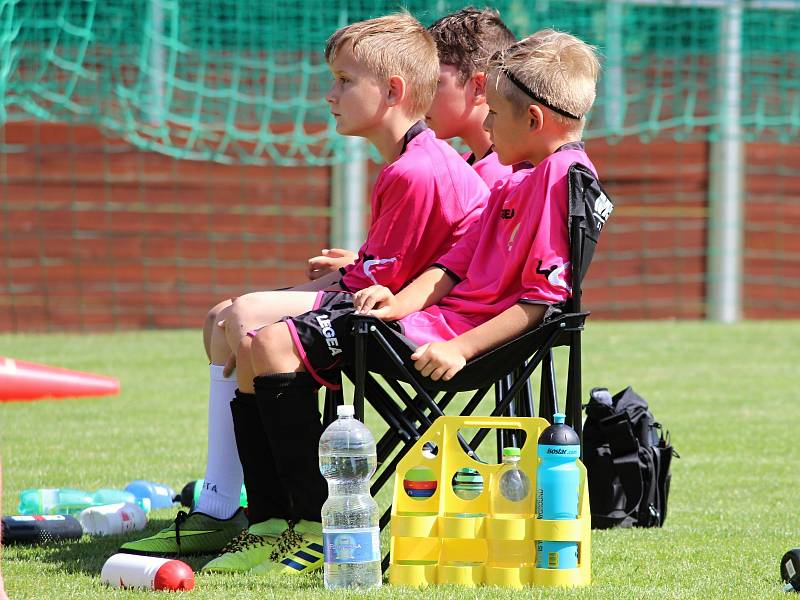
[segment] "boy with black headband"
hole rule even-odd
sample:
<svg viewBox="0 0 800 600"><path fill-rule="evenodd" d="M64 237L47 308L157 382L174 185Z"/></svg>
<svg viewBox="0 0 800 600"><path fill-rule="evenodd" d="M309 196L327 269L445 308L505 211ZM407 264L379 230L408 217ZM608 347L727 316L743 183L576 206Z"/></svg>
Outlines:
<svg viewBox="0 0 800 600"><path fill-rule="evenodd" d="M351 329L353 313L369 314L395 324L409 344L409 352L422 376L449 380L472 358L514 338L540 322L549 306L563 303L572 293L568 231L568 169L577 162L595 171L580 141L586 114L593 104L599 67L593 48L569 34L545 29L511 46L490 63L486 93L490 109L485 124L501 163L508 165L530 160L537 168L519 171L495 186L480 221L448 252L435 261L429 269L396 294L382 285L372 286L354 294L352 306L341 304L288 319L260 330L249 352L238 357L252 362L257 403L273 416L262 430L272 448L296 448L295 433L303 414L316 415L316 384L334 386L337 370L353 357ZM287 494L303 495L303 482L321 478L315 462L297 464L291 451L273 455L278 471L294 471ZM267 561L252 570L263 573L292 567L285 560ZM256 431L251 439L239 439L240 452L257 452L260 445ZM308 504L308 521L319 519L322 496ZM252 477L266 485L263 473L255 469ZM309 537L304 543L322 544L320 537Z"/></svg>

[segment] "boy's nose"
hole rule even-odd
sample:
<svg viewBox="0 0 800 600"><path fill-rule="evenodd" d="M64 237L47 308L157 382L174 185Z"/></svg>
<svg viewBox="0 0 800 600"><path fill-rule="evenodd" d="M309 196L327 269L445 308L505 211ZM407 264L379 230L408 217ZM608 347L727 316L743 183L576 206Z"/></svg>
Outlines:
<svg viewBox="0 0 800 600"><path fill-rule="evenodd" d="M325 97L326 102L330 104L334 104L338 101L338 97L335 92L336 88L335 84L331 85L326 94Z"/></svg>

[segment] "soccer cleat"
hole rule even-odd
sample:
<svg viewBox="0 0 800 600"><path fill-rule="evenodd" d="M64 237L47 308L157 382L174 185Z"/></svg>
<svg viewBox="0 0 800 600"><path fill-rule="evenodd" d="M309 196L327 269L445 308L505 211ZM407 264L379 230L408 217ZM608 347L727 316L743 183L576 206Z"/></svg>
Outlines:
<svg viewBox="0 0 800 600"><path fill-rule="evenodd" d="M295 524L290 523L286 529L275 542L273 550L267 559L256 565L249 572L264 575L269 573L292 574L308 573L320 569L324 563L322 532L322 523L302 520Z"/></svg>
<svg viewBox="0 0 800 600"><path fill-rule="evenodd" d="M253 525L247 530L242 532L225 546L220 555L202 567L201 572L236 573L247 572L255 565L267 560L281 534L287 527L287 521L280 519L271 519Z"/></svg>
<svg viewBox="0 0 800 600"><path fill-rule="evenodd" d="M204 513L179 511L173 524L152 536L123 544L118 551L124 553L152 556L171 557L185 555L217 553L239 533L247 528L248 521L243 509L239 508L229 519L218 519Z"/></svg>

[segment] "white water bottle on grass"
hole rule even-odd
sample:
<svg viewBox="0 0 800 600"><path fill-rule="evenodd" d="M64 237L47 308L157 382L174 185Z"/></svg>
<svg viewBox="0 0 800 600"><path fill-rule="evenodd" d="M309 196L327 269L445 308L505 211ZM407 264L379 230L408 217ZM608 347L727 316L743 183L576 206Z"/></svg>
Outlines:
<svg viewBox="0 0 800 600"><path fill-rule="evenodd" d="M370 478L377 468L377 461L375 440L367 427L353 417L354 413L352 405L342 405L337 408L338 419L323 432L319 444L319 458L320 470L328 483L329 495L322 508L323 543L324 547L324 586L329 589L380 587L382 581L379 520L378 506L369 493Z"/></svg>
<svg viewBox="0 0 800 600"><path fill-rule="evenodd" d="M144 529L147 524L147 516L143 509L137 505L129 503L118 503L106 505L90 507L82 511L78 518L86 534L99 536L108 535L115 535Z"/></svg>
<svg viewBox="0 0 800 600"><path fill-rule="evenodd" d="M195 582L193 570L185 563L178 560L119 553L110 557L103 566L101 572L101 578L102 582L116 588L140 588L152 590L192 590Z"/></svg>

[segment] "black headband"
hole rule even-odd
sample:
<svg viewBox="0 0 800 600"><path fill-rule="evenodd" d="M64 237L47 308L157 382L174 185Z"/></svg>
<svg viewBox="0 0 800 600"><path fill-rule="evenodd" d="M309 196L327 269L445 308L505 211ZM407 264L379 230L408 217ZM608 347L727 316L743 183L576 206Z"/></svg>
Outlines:
<svg viewBox="0 0 800 600"><path fill-rule="evenodd" d="M534 100L549 109L563 116L574 119L579 120L582 118L562 109L554 106L536 94L517 78L506 68L502 68L500 69L517 88Z"/></svg>

